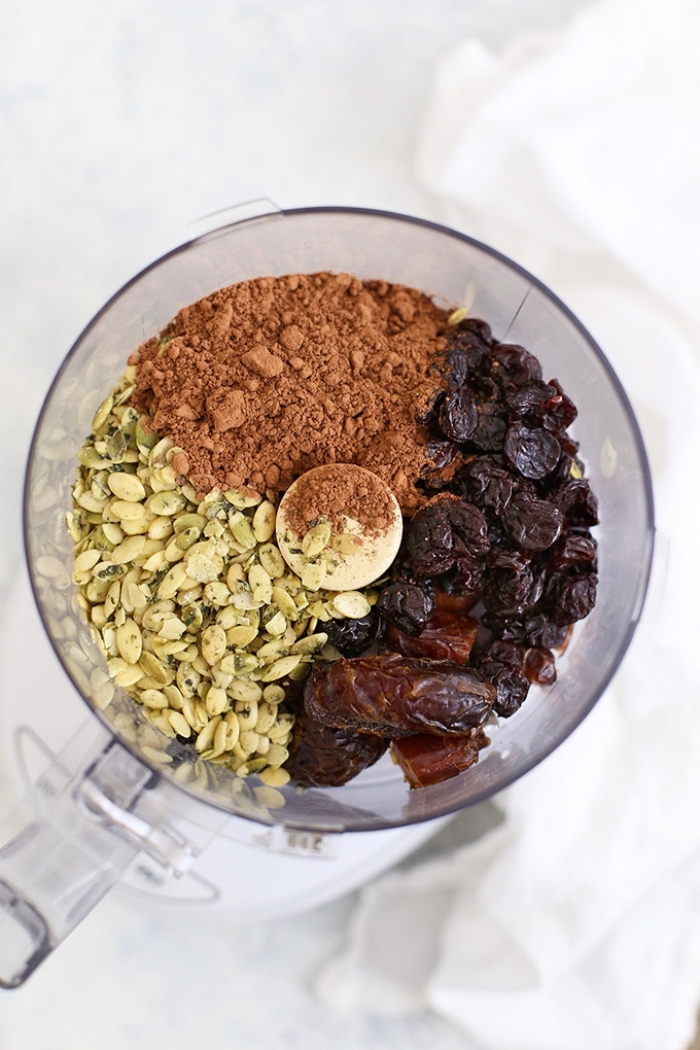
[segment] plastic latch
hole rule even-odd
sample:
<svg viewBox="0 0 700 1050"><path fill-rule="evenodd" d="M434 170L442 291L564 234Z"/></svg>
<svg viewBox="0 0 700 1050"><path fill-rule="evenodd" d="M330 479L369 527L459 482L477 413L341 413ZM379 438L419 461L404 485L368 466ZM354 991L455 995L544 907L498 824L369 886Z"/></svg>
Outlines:
<svg viewBox="0 0 700 1050"><path fill-rule="evenodd" d="M178 876L189 872L199 852L181 835L165 823L155 826L134 812L137 801L152 778L152 773L117 744L112 744L87 772L75 790L75 798L85 813L132 844L137 845Z"/></svg>

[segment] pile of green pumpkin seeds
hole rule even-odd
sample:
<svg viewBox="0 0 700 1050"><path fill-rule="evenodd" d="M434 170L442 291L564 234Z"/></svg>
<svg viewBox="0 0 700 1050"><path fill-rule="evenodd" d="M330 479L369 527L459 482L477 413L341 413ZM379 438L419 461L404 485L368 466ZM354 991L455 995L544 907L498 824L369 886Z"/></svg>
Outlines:
<svg viewBox="0 0 700 1050"><path fill-rule="evenodd" d="M78 454L80 465L67 526L74 543L73 582L111 679L142 705L144 716L167 736L191 745L200 758L225 766L241 776L256 774L268 787L281 787L290 779L285 767L295 718L285 704L285 684L303 679L316 659L336 658L322 626L332 618L366 616L377 597L377 590L338 592L315 590L312 572L299 577L288 568L275 542L276 495L245 490L212 491L203 499L178 475L172 460L183 450L144 427L138 412L127 403L133 390L134 369L130 366L119 384L96 411L90 435Z"/></svg>

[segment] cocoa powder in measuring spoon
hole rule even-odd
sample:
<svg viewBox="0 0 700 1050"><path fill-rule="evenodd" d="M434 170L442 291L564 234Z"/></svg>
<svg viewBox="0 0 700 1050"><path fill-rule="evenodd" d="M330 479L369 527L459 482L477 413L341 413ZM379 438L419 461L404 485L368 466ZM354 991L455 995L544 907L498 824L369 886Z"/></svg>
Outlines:
<svg viewBox="0 0 700 1050"><path fill-rule="evenodd" d="M148 340L131 359L137 375L132 402L161 436L170 436L183 451L176 467L202 495L214 488L246 486L283 492L297 476L324 463L356 463L376 473L394 492L404 513L413 512L425 499L414 485L425 462L426 429L417 424L417 417L432 404L442 380L430 366L445 345L442 336L447 314L419 290L380 281L363 281L346 274L320 273L251 280L225 288L181 310L159 337Z"/></svg>

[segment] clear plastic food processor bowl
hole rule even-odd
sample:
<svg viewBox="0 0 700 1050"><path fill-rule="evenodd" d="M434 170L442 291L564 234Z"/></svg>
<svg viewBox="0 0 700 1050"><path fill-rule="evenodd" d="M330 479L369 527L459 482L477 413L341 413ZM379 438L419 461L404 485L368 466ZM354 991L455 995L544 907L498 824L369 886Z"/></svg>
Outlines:
<svg viewBox="0 0 700 1050"><path fill-rule="evenodd" d="M88 325L67 356L49 392L36 429L27 476L25 510L26 552L37 605L55 651L84 701L118 743L119 760L148 774L148 791L166 791L170 808L195 804L269 824L323 831L346 831L390 828L447 814L494 794L538 764L574 730L600 697L621 662L639 619L649 576L653 543L653 511L649 470L639 430L624 391L599 347L567 308L538 281L496 251L444 227L394 214L342 208L322 208L277 212L223 227L182 246L154 263L123 287ZM414 286L447 308L461 305L470 288L472 315L486 319L498 339L521 344L540 358L545 379L557 377L580 410L572 429L600 506L599 545L600 581L597 606L577 628L552 688L533 689L522 710L498 727L475 767L444 783L412 791L388 756L341 788L301 790L289 785L282 789L286 804L269 810L255 791L255 778L242 779L222 768L192 759L183 770L164 754L171 741L141 719L139 706L119 688L101 710L93 701L93 671L105 665L75 600L72 572L72 542L64 524L77 468L76 454L90 430L95 409L122 375L129 354L185 306L222 287L255 277L321 271L342 272ZM47 557L53 559L51 575L41 573ZM56 573L56 559L66 571Z"/></svg>

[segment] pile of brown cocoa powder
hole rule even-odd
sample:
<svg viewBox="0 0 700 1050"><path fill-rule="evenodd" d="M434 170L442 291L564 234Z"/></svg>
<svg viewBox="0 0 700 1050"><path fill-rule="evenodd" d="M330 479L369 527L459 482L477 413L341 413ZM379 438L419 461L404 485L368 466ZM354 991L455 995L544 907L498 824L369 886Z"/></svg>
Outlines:
<svg viewBox="0 0 700 1050"><path fill-rule="evenodd" d="M417 424L417 416L432 403L442 380L431 366L442 349L447 313L416 289L380 281L362 281L347 274L320 273L254 279L221 290L180 311L159 337L148 340L130 359L138 374L132 402L161 436L170 436L183 451L177 468L199 492L248 485L256 489L283 491L302 473L321 464L356 463L374 472L392 488L405 514L414 511L424 500L414 485L424 464L425 430Z"/></svg>

